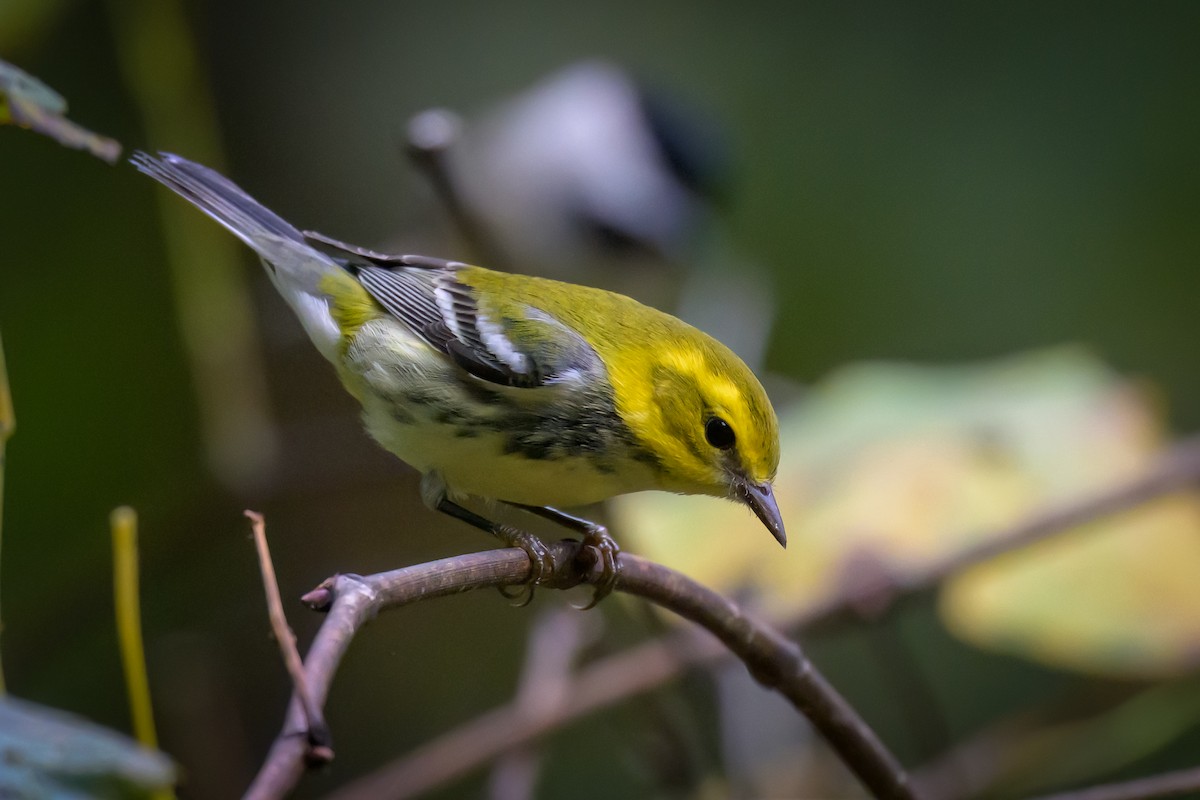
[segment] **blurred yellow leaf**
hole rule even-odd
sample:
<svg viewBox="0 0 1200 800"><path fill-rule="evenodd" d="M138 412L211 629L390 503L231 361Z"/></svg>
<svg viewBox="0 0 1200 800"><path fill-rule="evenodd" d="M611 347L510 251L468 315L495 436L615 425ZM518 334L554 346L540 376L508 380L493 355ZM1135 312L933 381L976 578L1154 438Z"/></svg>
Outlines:
<svg viewBox="0 0 1200 800"><path fill-rule="evenodd" d="M1193 492L1160 499L1107 521L1094 523L974 567L946 584L940 603L945 621L956 634L976 644L1023 655L1053 666L1120 675L1151 677L1185 672L1196 664L1200 649L1200 501Z"/></svg>
<svg viewBox="0 0 1200 800"><path fill-rule="evenodd" d="M784 554L748 511L726 502L643 493L618 500L617 522L631 549L677 568L721 590L751 595L771 613L793 613L884 572L897 578L965 548L1047 506L1097 491L1140 471L1161 448L1160 423L1144 391L1123 380L1082 349L1061 348L968 367L866 364L846 368L819 385L799 404L781 411L783 457L775 487L790 541ZM1200 571L1200 510L1194 497L1175 497L1101 523L1104 530L1069 533L1030 550L994 561L951 585L942 606L953 629L977 644L1003 648L1062 666L1116 672L1170 669L1194 649L1186 635L1193 628L1200 640L1200 581L1186 579Z"/></svg>

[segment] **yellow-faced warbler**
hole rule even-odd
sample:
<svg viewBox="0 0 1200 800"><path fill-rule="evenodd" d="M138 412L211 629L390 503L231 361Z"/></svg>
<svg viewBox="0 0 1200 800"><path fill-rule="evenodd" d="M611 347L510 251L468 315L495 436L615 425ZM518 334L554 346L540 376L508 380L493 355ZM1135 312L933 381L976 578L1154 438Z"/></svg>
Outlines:
<svg viewBox="0 0 1200 800"><path fill-rule="evenodd" d="M530 555L532 583L554 567L547 548L531 534L487 519L459 504L467 495L498 500L553 520L581 534L602 565L596 600L612 589L617 549L603 527L552 508L593 503L618 494L652 489L725 497L747 504L782 545L787 540L771 486L779 458L777 419L763 388L749 369L722 344L675 318L616 293L413 255L384 255L294 228L215 171L174 155L136 153L132 163L210 215L259 254L274 285L293 308L316 347L334 365L347 390L361 402L367 431L385 448L422 473L421 498L430 507L491 533Z"/></svg>

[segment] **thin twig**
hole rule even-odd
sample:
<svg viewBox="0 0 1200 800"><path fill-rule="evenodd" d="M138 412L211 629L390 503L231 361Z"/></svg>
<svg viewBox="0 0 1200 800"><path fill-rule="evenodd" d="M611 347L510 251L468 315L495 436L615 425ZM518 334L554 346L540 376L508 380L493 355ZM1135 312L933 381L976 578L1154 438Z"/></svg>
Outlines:
<svg viewBox="0 0 1200 800"><path fill-rule="evenodd" d="M568 692L571 701L560 708L558 718L524 719L515 703L500 706L382 767L376 774L390 776L389 785L419 786L424 791L466 774L512 748L519 747L597 711L653 689L677 677L686 669L712 664L730 655L716 642L679 634L643 644L596 662L579 671ZM1187 487L1200 479L1200 436L1183 440L1148 467L1143 473L1115 486L1034 515L1006 529L979 538L979 545L950 553L905 577L880 573L880 580L872 589L888 604L911 595L932 589L957 572L995 556L1021 548L1095 520L1127 510L1161 496ZM864 588L847 585L821 600L774 621L777 626L792 633L855 618L862 605Z"/></svg>
<svg viewBox="0 0 1200 800"><path fill-rule="evenodd" d="M334 757L329 729L324 719L320 704L315 702L309 689L303 663L296 646L296 637L287 622L269 549L266 538L264 517L257 512L247 510L243 513L251 522L272 630L293 684L295 695L299 700L305 715L305 726L309 747L306 757L313 764L329 763Z"/></svg>
<svg viewBox="0 0 1200 800"><path fill-rule="evenodd" d="M364 623L385 607L468 591L472 589L520 582L528 577L529 558L520 550L509 549L469 555L423 564L373 576L338 575L328 579L301 599L315 609L328 609L328 613L307 653L305 667L310 693L317 704L323 704L328 694L333 677L354 636ZM299 701L293 695L282 728L257 776L245 795L246 800L268 800L284 797L303 775L307 748L304 713Z"/></svg>
<svg viewBox="0 0 1200 800"><path fill-rule="evenodd" d="M910 800L915 797L902 768L865 723L805 657L797 645L740 610L735 604L680 574L634 556L622 555L616 588L650 600L707 629L744 661L759 681L781 693L815 725L874 796L885 799ZM308 596L308 602L321 605L331 603L329 616L318 633L305 664L314 701L324 702L335 671L356 632L376 612L419 600L490 586L519 584L528 579L529 560L522 550L507 549L462 556L365 577L336 576ZM260 799L281 797L297 782L303 771L305 746L301 736L304 719L297 700L292 700L283 729L247 796ZM579 544L562 541L552 546L556 568L543 582L554 588L564 588L595 579L594 569L582 575L578 564Z"/></svg>
<svg viewBox="0 0 1200 800"><path fill-rule="evenodd" d="M1153 798L1172 797L1200 791L1200 766L1161 774L1125 782L1108 784L1039 797L1035 800L1149 800Z"/></svg>

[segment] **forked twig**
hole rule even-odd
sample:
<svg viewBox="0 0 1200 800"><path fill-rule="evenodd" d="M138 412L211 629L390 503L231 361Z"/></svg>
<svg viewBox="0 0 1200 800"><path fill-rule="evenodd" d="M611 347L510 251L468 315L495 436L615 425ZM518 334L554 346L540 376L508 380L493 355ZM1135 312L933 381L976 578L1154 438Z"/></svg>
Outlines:
<svg viewBox="0 0 1200 800"><path fill-rule="evenodd" d="M643 597L704 627L746 663L757 680L780 693L805 714L873 795L886 800L913 800L915 796L904 770L865 722L810 663L796 644L747 614L726 598L663 566L629 555L621 555L616 589ZM335 671L358 629L377 612L420 600L486 587L519 584L529 579L528 555L515 548L466 555L364 577L343 575L334 577L306 596L307 603L330 609L304 664L314 702L320 703L326 699ZM293 697L283 730L246 797L260 799L281 797L301 778L305 762L304 715L301 703ZM597 574L580 557L579 543L561 542L552 546L556 568L542 583L553 588L565 588L594 580Z"/></svg>

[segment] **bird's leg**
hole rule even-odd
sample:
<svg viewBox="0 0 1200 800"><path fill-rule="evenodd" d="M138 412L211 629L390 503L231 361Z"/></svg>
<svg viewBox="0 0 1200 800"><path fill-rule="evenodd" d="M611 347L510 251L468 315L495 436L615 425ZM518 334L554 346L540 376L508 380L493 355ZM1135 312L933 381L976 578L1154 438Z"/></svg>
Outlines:
<svg viewBox="0 0 1200 800"><path fill-rule="evenodd" d="M529 556L530 564L529 596L522 601L522 606L532 600L533 592L532 588L546 575L552 573L555 567L551 553L545 544L533 534L517 528L494 522L442 496L434 506L436 510L495 536L507 545L520 548Z"/></svg>
<svg viewBox="0 0 1200 800"><path fill-rule="evenodd" d="M551 507L535 506L511 503L513 506L557 523L583 536L581 552L589 553L593 564L600 564L600 575L594 583L594 594L592 600L585 608L592 608L611 592L615 586L619 570L616 558L621 549L604 526L586 519L568 514Z"/></svg>

